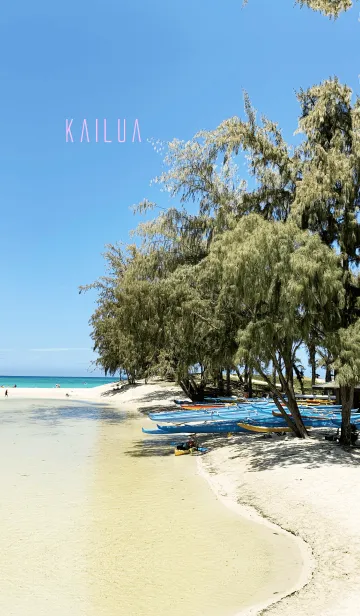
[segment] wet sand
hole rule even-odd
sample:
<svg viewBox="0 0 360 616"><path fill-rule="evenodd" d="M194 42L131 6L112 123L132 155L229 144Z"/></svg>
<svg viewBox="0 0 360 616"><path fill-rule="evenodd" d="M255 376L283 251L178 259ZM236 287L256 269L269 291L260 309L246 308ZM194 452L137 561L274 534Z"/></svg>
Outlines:
<svg viewBox="0 0 360 616"><path fill-rule="evenodd" d="M0 433L0 481L2 497L0 501L0 613L9 616L143 616L181 616L230 616L249 606L281 594L297 584L302 572L302 553L291 537L240 517L221 503L198 473L196 459L190 456L174 457L171 447L160 446L159 441L142 438L140 426L144 423L136 414L124 412L106 405L84 404L78 402L6 400L0 403L2 423Z"/></svg>

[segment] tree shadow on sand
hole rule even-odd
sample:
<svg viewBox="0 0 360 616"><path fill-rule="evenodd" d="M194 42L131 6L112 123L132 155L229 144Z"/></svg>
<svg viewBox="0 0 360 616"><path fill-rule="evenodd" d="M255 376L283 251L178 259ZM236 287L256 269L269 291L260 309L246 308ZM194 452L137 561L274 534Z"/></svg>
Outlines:
<svg viewBox="0 0 360 616"><path fill-rule="evenodd" d="M348 467L360 465L360 447L354 447L349 451L345 451L339 444L325 440L326 430L322 433L313 431L309 440L302 440L291 437L255 435L235 435L230 440L223 437L217 438L208 438L203 440L204 445L214 449L230 445L229 460L246 457L248 472L255 472L262 471L277 467L284 468L296 464L300 464L307 468L318 468L324 465L338 465Z"/></svg>
<svg viewBox="0 0 360 616"><path fill-rule="evenodd" d="M144 395L136 400L136 402L150 402L160 400L168 400L172 397L176 398L176 396L182 393L180 389L170 394L166 387L160 387L153 392L144 393ZM144 385L145 384L139 383L133 384L126 384L119 387L111 388L101 394L101 397L109 397L118 395L128 391L133 390ZM154 385L154 383L149 383L149 385ZM126 401L123 402L126 404Z"/></svg>
<svg viewBox="0 0 360 616"><path fill-rule="evenodd" d="M158 405L149 406L137 407L137 411L143 415L147 417L149 413L158 412L166 412L178 410L178 408L174 403L173 405L169 403L166 407L162 407Z"/></svg>
<svg viewBox="0 0 360 616"><path fill-rule="evenodd" d="M196 435L200 446L207 448L210 452L220 448L229 447L228 458L232 460L243 457L247 459L247 472L256 472L263 471L278 467L285 468L294 464L300 464L307 468L319 468L325 464L349 467L360 465L360 446L354 447L349 451L345 451L337 443L326 441L324 437L325 432L312 433L310 440L305 441L291 437L260 435L251 435L239 434L228 437L224 435ZM188 434L175 434L168 437L157 437L147 440L139 440L134 444L134 448L126 453L135 457L165 456L172 454L175 443L187 440Z"/></svg>
<svg viewBox="0 0 360 616"><path fill-rule="evenodd" d="M176 392L170 395L168 390L164 389L164 391L157 390L151 393L146 394L137 400L138 403L145 402L151 402L159 400L169 400L169 404L179 409L172 400L176 398ZM164 410L168 410L167 406Z"/></svg>
<svg viewBox="0 0 360 616"><path fill-rule="evenodd" d="M106 397L118 395L118 394L126 392L131 389L134 389L142 385L140 383L130 384L126 384L122 385L111 388L101 394L101 397Z"/></svg>
<svg viewBox="0 0 360 616"><path fill-rule="evenodd" d="M187 440L189 436L186 434L175 434L171 435L151 438L141 439L134 442L132 448L124 453L132 457L167 457L174 454L174 447L178 444ZM203 445L205 443L205 439L198 439L199 445ZM204 454L199 452L194 454L196 456Z"/></svg>
<svg viewBox="0 0 360 616"><path fill-rule="evenodd" d="M154 439L139 440L135 441L130 449L124 452L128 456L138 458L145 457L166 457L174 455L174 444L172 444L174 441L171 439L161 437L161 442L160 439L155 437ZM181 442L181 439L180 439L176 442Z"/></svg>

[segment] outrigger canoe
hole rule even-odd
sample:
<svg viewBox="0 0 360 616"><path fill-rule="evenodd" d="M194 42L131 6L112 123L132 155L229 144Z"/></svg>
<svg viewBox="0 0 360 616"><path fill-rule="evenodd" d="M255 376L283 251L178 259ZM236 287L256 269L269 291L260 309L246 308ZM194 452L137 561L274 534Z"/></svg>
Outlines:
<svg viewBox="0 0 360 616"><path fill-rule="evenodd" d="M257 425L242 423L238 423L239 427L247 431L261 433L275 433L292 432L291 428L287 426L264 426L266 425L261 426ZM311 429L311 426L306 426L306 429Z"/></svg>
<svg viewBox="0 0 360 616"><path fill-rule="evenodd" d="M207 423L197 424L186 424L175 426L157 426L157 430L151 430L142 428L143 433L153 435L185 434L192 434L201 433L205 434L212 433L221 433L244 432L237 424L237 422L217 422L206 424Z"/></svg>
<svg viewBox="0 0 360 616"><path fill-rule="evenodd" d="M232 402L234 403L224 403L202 404L182 404L181 407L182 410L190 410L194 411L201 410L207 410L225 408L230 408L235 407L239 404L236 402Z"/></svg>
<svg viewBox="0 0 360 616"><path fill-rule="evenodd" d="M189 400L182 400L174 399L174 403L178 405L182 405L205 406L210 406L216 404L233 403L242 402L246 402L245 398L235 398L230 397L226 398L206 398L202 401L197 402Z"/></svg>
<svg viewBox="0 0 360 616"><path fill-rule="evenodd" d="M301 413L301 415L302 419L306 421L309 420L315 420L319 422L324 421L328 421L332 419L335 419L337 417L334 415L310 415ZM280 418L284 416L279 412L273 410L272 415L275 417ZM291 419L290 413L286 415Z"/></svg>
<svg viewBox="0 0 360 616"><path fill-rule="evenodd" d="M192 434L201 433L205 434L212 433L219 433L226 432L224 433L235 432L241 432L242 430L237 424L237 422L219 422L195 424L186 424L175 426L157 426L160 431L165 434L176 434L187 433Z"/></svg>

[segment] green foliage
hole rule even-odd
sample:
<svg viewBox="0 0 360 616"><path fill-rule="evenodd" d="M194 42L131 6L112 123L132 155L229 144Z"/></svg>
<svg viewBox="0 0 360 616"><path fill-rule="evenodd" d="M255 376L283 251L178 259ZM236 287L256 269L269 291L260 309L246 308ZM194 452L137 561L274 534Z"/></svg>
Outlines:
<svg viewBox="0 0 360 616"><path fill-rule="evenodd" d="M315 11L319 11L328 16L336 18L341 12L346 11L351 8L353 4L352 0L296 0L298 4L307 6Z"/></svg>
<svg viewBox="0 0 360 616"><path fill-rule="evenodd" d="M360 100L352 104L352 92L335 78L299 93L300 112L298 131L304 138L296 149L286 143L277 124L264 117L257 123L256 112L245 94L245 119L231 118L212 131L203 131L186 143L175 140L169 144L163 173L157 180L179 203L137 228L140 246L111 247L106 256L110 274L93 285L99 292L98 307L92 319L94 345L99 354L99 362L109 373L123 368L132 378L158 373L185 380L193 367L201 364L204 381L220 371L243 364L256 370L269 381L265 371L274 364L287 396L299 434L303 435L293 390L293 371L299 346L306 343L314 358L316 348L333 360L342 386L351 388L357 378L360 346L351 341L357 339L360 289L358 274L360 239L359 211L360 197ZM245 157L255 186L252 190L238 175L239 163ZM138 213L153 211L155 204L145 201L135 208ZM195 214L188 213L185 206L190 201L198 206Z"/></svg>
<svg viewBox="0 0 360 616"><path fill-rule="evenodd" d="M306 6L314 10L314 11L318 11L331 18L337 18L341 12L346 11L351 8L353 4L352 0L295 0L296 3L302 6ZM243 5L247 4L249 0L244 0Z"/></svg>
<svg viewBox="0 0 360 616"><path fill-rule="evenodd" d="M358 320L345 329L341 328L329 341L329 345L336 359L334 360L333 365L337 373L337 380L340 386L355 385L360 382L360 355L359 351L360 345L360 321Z"/></svg>
<svg viewBox="0 0 360 616"><path fill-rule="evenodd" d="M202 264L208 268L207 287L211 276L215 276L219 291L216 315L220 322L231 319L234 330L233 335L238 344L235 361L265 372L270 362L274 362L280 357L290 371L296 359L296 352L300 344L308 341L315 323L326 331L330 313L333 318L342 301L343 290L340 278L341 272L336 254L322 243L318 236L302 231L292 222L269 222L253 214L241 219L233 230L225 233L214 242L209 256Z"/></svg>
<svg viewBox="0 0 360 616"><path fill-rule="evenodd" d="M353 107L351 103L351 90L334 79L329 80L298 95L302 110L298 130L306 136L301 148L302 163L301 175L297 182L296 197L293 204L292 213L297 219L299 225L319 233L323 241L332 247L336 242L347 264L359 264L358 248L360 241L360 229L357 219L359 212L360 168L360 102L358 98Z"/></svg>

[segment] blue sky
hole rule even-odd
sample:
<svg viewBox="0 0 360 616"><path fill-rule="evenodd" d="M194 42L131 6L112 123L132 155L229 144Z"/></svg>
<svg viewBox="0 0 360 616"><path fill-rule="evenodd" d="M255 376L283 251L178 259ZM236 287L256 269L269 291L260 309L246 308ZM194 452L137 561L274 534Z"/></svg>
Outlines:
<svg viewBox="0 0 360 616"><path fill-rule="evenodd" d="M168 206L168 197L150 185L150 180L160 172L161 160L146 139L187 139L200 129L212 129L225 118L243 113L242 90L247 90L256 108L281 124L285 137L291 141L299 109L294 93L335 74L359 93L359 54L360 24L356 7L334 22L312 11L293 6L293 0L249 0L248 6L242 10L242 0L226 0L222 2L145 0L51 3L37 0L29 1L3 2L0 20L0 51L1 104L0 127L1 279L0 326L0 374L85 375L93 358L88 321L94 308L95 294L79 295L78 285L89 283L104 273L102 254L105 244L125 240L137 221L128 207L146 197ZM109 139L116 139L117 120L126 118L129 131L125 143L95 143L95 119L107 119ZM65 143L65 118L73 118L74 143ZM139 119L142 143L130 142L134 119ZM88 119L90 143L79 143L83 118Z"/></svg>

